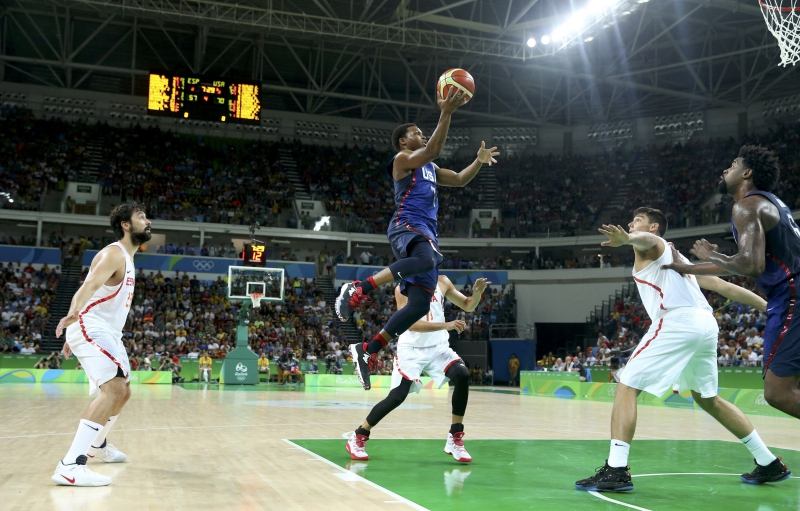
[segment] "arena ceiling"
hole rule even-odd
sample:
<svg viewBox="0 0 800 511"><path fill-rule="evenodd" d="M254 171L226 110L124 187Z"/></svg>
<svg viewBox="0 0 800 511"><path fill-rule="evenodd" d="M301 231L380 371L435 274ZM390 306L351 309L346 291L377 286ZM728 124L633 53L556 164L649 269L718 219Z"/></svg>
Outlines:
<svg viewBox="0 0 800 511"><path fill-rule="evenodd" d="M756 101L792 95L800 83L796 68L780 68L778 46L765 25L756 0L631 0L612 17L580 34L573 45L542 44L541 37L570 22L575 11L609 0L243 0L233 2L206 0L1 0L2 80L145 96L149 71L201 74L261 81L264 108L388 121L433 122L438 111L434 103L435 82L442 70L460 66L474 74L478 93L455 124L504 125L573 125L724 107L743 107ZM530 49L525 42L532 37L538 44Z"/></svg>

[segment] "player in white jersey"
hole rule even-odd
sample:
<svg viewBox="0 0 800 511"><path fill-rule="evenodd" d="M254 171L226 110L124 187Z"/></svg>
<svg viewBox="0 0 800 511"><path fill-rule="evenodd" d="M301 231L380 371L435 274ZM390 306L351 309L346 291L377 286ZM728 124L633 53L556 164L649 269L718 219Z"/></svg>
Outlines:
<svg viewBox="0 0 800 511"><path fill-rule="evenodd" d="M716 291L731 300L752 306L762 311L766 310L766 301L748 290L714 277L683 275L661 267L673 262L674 258L685 259L662 238L667 228L667 220L661 211L650 208L638 208L627 232L620 226L603 225L599 231L608 237L603 246L616 247L627 244L633 246L635 257L633 276L643 303L652 321L650 329L633 351L626 367L619 372L611 423L611 442L610 453L605 465L594 476L574 483L577 489L591 491L628 491L633 489L627 461L637 421L637 397L643 391L660 397L676 383L690 390L695 402L744 443L757 462L756 471L740 476L744 483L763 484L758 467L781 462L765 445L747 417L731 403L717 396L718 374L716 351L719 328L711 309L699 288ZM783 466L787 478L792 474Z"/></svg>
<svg viewBox="0 0 800 511"><path fill-rule="evenodd" d="M448 381L453 381L452 412L452 423L444 451L462 464L473 460L463 446L464 429L463 420L468 400L469 382L469 372L457 353L449 347L449 330L455 330L460 334L465 328L465 322L460 320L446 322L443 307L445 298L468 313L475 310L487 285L492 284L484 278L478 278L473 286L473 294L468 298L457 290L447 276L439 275L437 286L431 298L429 313L399 337L391 380L391 390L386 398L374 406L364 422L351 435L346 445L346 449L353 460L369 460L364 444L369 440L370 431L381 420L404 401L410 390L418 394L422 386L420 378L424 370L440 389ZM407 297L402 294L399 285L395 290L398 311L407 304Z"/></svg>
<svg viewBox="0 0 800 511"><path fill-rule="evenodd" d="M129 397L130 364L122 340L122 330L126 321L134 294L135 276L133 257L140 245L151 239L150 224L141 206L135 203L118 205L110 214L110 224L118 241L107 246L94 257L88 274L83 284L74 295L68 315L61 319L55 332L58 338L66 328L66 341L63 348L65 358L74 353L85 371L90 383L89 395L95 398L84 413L69 451L59 462L51 479L57 484L73 486L104 486L111 483L111 479L86 468L87 456L96 457L106 462L125 462L126 456L106 441L106 437Z"/></svg>

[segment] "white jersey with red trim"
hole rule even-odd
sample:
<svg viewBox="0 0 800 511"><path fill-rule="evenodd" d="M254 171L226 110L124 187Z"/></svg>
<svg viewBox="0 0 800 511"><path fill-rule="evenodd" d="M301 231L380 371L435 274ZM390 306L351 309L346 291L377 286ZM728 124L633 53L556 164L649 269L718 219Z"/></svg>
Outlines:
<svg viewBox="0 0 800 511"><path fill-rule="evenodd" d="M656 260L640 271L633 270L633 277L636 283L644 306L653 323L657 321L668 312L683 307L694 308L714 312L703 295L695 277L691 275L682 276L673 270L663 270L660 266L673 263L671 244L660 238L665 246L664 253Z"/></svg>
<svg viewBox="0 0 800 511"><path fill-rule="evenodd" d="M135 271L133 261L121 243L115 242L108 246L115 246L122 250L125 256L125 273L120 284L116 286L103 285L94 293L88 303L79 314L79 321L69 328L77 328L83 331L90 331L96 329L100 329L111 334L117 340L121 340L122 333L130 308L135 286Z"/></svg>
<svg viewBox="0 0 800 511"><path fill-rule="evenodd" d="M398 345L418 347L428 347L442 344L449 346L449 334L447 330L443 330L432 332L418 332L409 330L400 335L398 341ZM445 323L445 317L443 308L444 300L444 296L437 284L437 286L434 293L431 298L430 305L430 311L421 320L429 322Z"/></svg>

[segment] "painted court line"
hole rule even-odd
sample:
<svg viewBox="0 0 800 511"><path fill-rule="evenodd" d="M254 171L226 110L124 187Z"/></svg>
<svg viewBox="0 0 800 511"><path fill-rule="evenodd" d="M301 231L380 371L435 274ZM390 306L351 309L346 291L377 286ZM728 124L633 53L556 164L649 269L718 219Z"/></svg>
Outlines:
<svg viewBox="0 0 800 511"><path fill-rule="evenodd" d="M588 493L596 497L609 502L627 507L641 511L652 511L652 510L625 503L605 496L598 492L594 491L589 491Z"/></svg>
<svg viewBox="0 0 800 511"><path fill-rule="evenodd" d="M386 494L396 502L398 501L406 504L419 511L431 511L395 493L344 468L305 448L298 445L287 439L283 439L284 442L294 446L298 449L302 450L333 467L344 474L335 474L341 478L350 481L360 481Z"/></svg>

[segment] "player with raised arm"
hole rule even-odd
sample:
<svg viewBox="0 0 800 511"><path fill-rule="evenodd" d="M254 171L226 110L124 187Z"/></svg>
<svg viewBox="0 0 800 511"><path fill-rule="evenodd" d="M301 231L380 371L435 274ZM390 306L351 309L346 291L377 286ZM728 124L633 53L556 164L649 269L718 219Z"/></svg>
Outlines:
<svg viewBox="0 0 800 511"><path fill-rule="evenodd" d="M455 460L463 463L473 461L463 445L464 428L463 419L468 401L469 383L469 372L457 353L450 348L448 330L455 330L460 334L465 328L465 323L460 320L446 322L443 307L445 298L468 313L476 309L487 285L492 284L484 278L478 278L472 288L473 296L467 297L460 293L448 278L442 275L437 277L437 284L430 299L428 312L407 331L400 335L391 378L391 390L386 398L374 406L362 425L353 432L345 447L353 460L368 460L369 456L365 450L365 443L369 440L370 430L389 413L402 404L410 391L419 392L422 387L420 379L423 372L427 373L440 388L448 381L453 381L452 412L452 422L444 452L453 456ZM407 306L408 300L398 285L394 291L399 311Z"/></svg>
<svg viewBox="0 0 800 511"><path fill-rule="evenodd" d="M732 225L734 237L739 247L738 253L728 256L717 252L718 247L703 239L696 242L691 252L704 263L692 265L687 261L666 266L681 273L700 275L739 275L753 278L757 286L768 298L767 321L764 333L763 358L764 398L772 407L800 419L800 321L794 320L796 295L796 278L800 270L800 229L795 222L787 205L771 192L778 184L780 173L777 158L765 147L744 145L729 169L723 172L719 185L719 192L731 195L735 202L732 212Z"/></svg>
<svg viewBox="0 0 800 511"><path fill-rule="evenodd" d="M676 383L683 389L689 389L695 402L741 441L755 458L756 468L753 472L741 475L742 482L753 484L781 481L790 477L791 473L777 456L770 452L747 417L734 405L718 396L717 342L719 329L710 307L700 288L712 290L730 299L762 310L766 310L766 302L756 294L712 276L693 277L661 268L677 259L685 259L662 238L667 229L667 219L660 210L649 208L640 208L635 211L627 233L621 226L604 225L598 230L609 238L601 245L613 247L632 245L635 257L633 275L643 304L652 321L651 327L634 350L627 365L617 373L618 383L612 412L610 453L605 465L593 476L574 483L577 489L591 491L628 491L634 489L628 465L628 456L637 421L637 398L642 391L660 397Z"/></svg>
<svg viewBox="0 0 800 511"><path fill-rule="evenodd" d="M126 461L126 456L105 439L130 395L130 365L125 347L122 342L122 331L129 313L135 289L135 273L133 258L140 245L151 239L150 223L141 206L135 203L118 205L110 214L110 223L117 241L104 248L94 257L88 274L83 284L74 295L69 312L57 325L56 337L60 337L66 328L66 341L63 348L65 359L73 352L89 378L89 395L95 398L84 413L73 441L67 453L58 464L51 479L55 484L73 486L104 486L112 483L110 478L89 470L86 466L87 456L96 457L106 462L118 463Z"/></svg>
<svg viewBox="0 0 800 511"><path fill-rule="evenodd" d="M400 291L408 300L406 307L396 312L370 343L354 343L350 348L354 363L354 371L365 389L370 389L370 371L380 350L390 341L404 332L429 312L429 302L437 283L438 267L444 259L439 250L437 238L438 186L464 187L475 178L482 165L496 163L496 147L488 148L482 142L475 161L459 173L438 167L433 161L440 155L446 140L452 113L467 101L463 92L453 87L446 98L438 98L441 114L438 125L429 141L418 127L411 123L398 126L392 133L392 145L397 152L385 169L394 182L396 210L391 220L387 234L397 261L364 281L357 281L343 285L335 304L336 312L341 321L347 321L352 315L353 308L369 301L368 293L383 285L400 280Z"/></svg>

